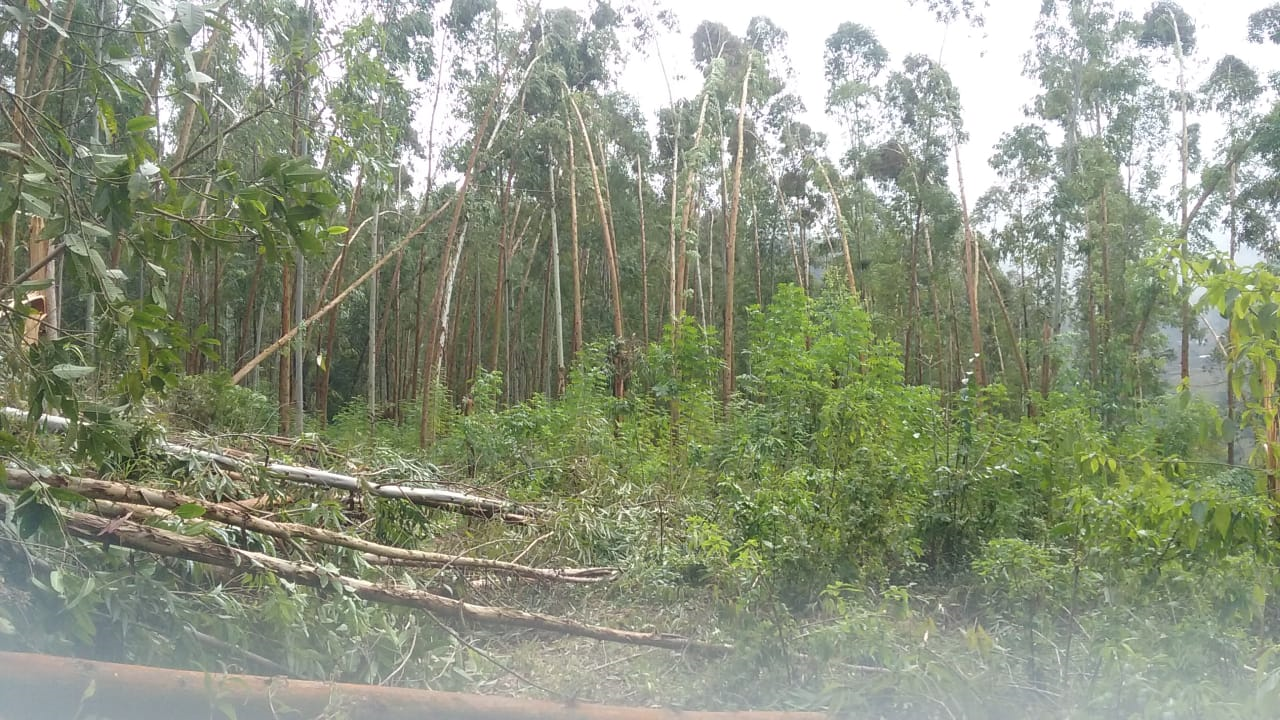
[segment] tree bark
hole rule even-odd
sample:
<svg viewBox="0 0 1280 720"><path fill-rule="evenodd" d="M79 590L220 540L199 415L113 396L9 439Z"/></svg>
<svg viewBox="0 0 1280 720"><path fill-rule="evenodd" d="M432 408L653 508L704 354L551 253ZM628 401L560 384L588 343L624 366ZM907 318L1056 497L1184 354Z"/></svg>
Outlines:
<svg viewBox="0 0 1280 720"><path fill-rule="evenodd" d="M562 701L477 695L386 686L364 685L120 664L17 652L0 652L0 695L11 699L12 720L31 720L79 716L128 717L132 720L167 720L174 717L215 717L233 708L240 718L279 717L281 707L289 708L293 716L313 718L338 716L361 720L526 720L824 720L825 714L796 712L711 712L599 705L566 699Z"/></svg>
<svg viewBox="0 0 1280 720"><path fill-rule="evenodd" d="M615 347L615 369L613 383L614 397L623 398L625 389L625 379L620 362L616 361L620 356L624 334L621 286L616 248L611 228L611 215L604 199L601 179L598 172L590 136L584 118L573 96L569 94L569 102L577 118L587 152L588 163L592 174L593 185L604 241L606 270L610 279Z"/></svg>

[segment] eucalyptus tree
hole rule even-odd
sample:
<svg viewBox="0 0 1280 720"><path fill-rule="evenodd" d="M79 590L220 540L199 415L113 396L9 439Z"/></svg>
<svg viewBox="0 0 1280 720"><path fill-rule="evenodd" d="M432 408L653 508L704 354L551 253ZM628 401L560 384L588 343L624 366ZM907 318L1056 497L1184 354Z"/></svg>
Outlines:
<svg viewBox="0 0 1280 720"><path fill-rule="evenodd" d="M1196 49L1195 23L1181 6L1171 0L1161 0L1154 4L1143 17L1139 40L1141 46L1171 53L1177 64L1177 99L1180 122L1179 148L1180 180L1178 195L1178 223L1181 252L1185 255L1189 248L1190 211L1189 176L1193 157L1192 136L1195 131L1187 121L1191 105L1186 77L1186 60ZM1181 329L1180 372L1184 381L1189 377L1190 349L1190 337L1194 329L1189 289L1183 289L1181 301Z"/></svg>
<svg viewBox="0 0 1280 720"><path fill-rule="evenodd" d="M954 241L961 229L961 213L947 184L949 154L961 134L961 110L958 92L946 71L933 60L921 55L910 55L887 77L884 88L886 124L890 136L865 156L866 175L880 181L887 192L887 206L906 242L897 251L905 254L906 282L897 286L907 294L899 306L904 308L904 374L909 381L923 382L925 362L918 323L926 316L921 311L921 265L924 260L935 333L934 363L955 363L939 372L936 378L943 383L954 381L964 364L958 357L960 334L954 324L956 319L952 288L949 281L950 260L957 257ZM943 293L952 325L944 331ZM979 337L970 338L975 347L981 342Z"/></svg>
<svg viewBox="0 0 1280 720"><path fill-rule="evenodd" d="M818 185L812 163L805 159L820 155L828 142L826 136L805 123L794 119L787 119L779 129L780 157L774 181L788 247L792 256L797 284L808 292L814 263L811 259L811 247L815 229L827 210L830 197Z"/></svg>
<svg viewBox="0 0 1280 720"><path fill-rule="evenodd" d="M334 184L348 196L342 245L323 277L314 300L315 307L327 302L345 286L344 271L366 256L352 246L368 244L370 261L378 257L381 236L407 230L396 199L406 188L403 170L422 151L412 124L418 98L405 84L409 79L422 83L430 81L434 59L429 43L434 32L430 5L379 4L370 7L371 12L342 30L332 49L342 73L326 91L320 119L328 130L323 162ZM364 393L371 414L376 414L380 384L391 406L407 391L403 368L412 349L400 340L402 253L397 256L388 293L389 305L380 311L378 300L379 273L371 277L365 295L368 316L363 324L349 313L342 319L350 331L338 334L339 316L333 313L327 320L327 329L316 337L317 366L315 389L317 420L326 422L330 396L349 397L359 393L354 379L361 363L366 369ZM336 387L330 383L335 367L342 384ZM361 349L353 340L363 335L366 340Z"/></svg>
<svg viewBox="0 0 1280 720"><path fill-rule="evenodd" d="M1225 142L1229 147L1242 141L1244 129L1262 93L1262 88L1255 70L1238 57L1229 54L1220 59L1200 90L1210 108L1225 118L1227 126ZM1228 169L1226 223L1228 234L1228 260L1235 263L1240 239L1240 215L1239 200L1240 166L1233 163ZM1226 452L1228 464L1235 464L1235 450L1236 395L1233 385L1235 367L1227 367L1227 418L1230 426ZM1235 319L1233 312L1228 318L1227 342L1233 342Z"/></svg>
<svg viewBox="0 0 1280 720"><path fill-rule="evenodd" d="M1080 164L1080 147L1088 101L1107 64L1104 53L1111 45L1109 30L1118 26L1111 4L1103 0L1048 0L1042 4L1035 34L1035 46L1028 52L1025 73L1041 82L1042 91L1033 102L1034 113L1044 120L1058 124L1063 131L1062 166L1056 203L1057 231L1053 246L1053 292L1050 307L1050 330L1053 337L1061 332L1065 312L1068 238L1077 234L1082 223L1078 210L1071 201L1071 188ZM1042 393L1047 393L1052 372L1050 353L1045 353L1042 368Z"/></svg>
<svg viewBox="0 0 1280 720"><path fill-rule="evenodd" d="M826 105L828 112L838 115L845 130L848 149L844 164L851 174L847 182L843 183L846 193L852 196L852 216L849 230L858 253L856 265L861 266L864 260L862 255L870 237L869 216L875 200L865 182L865 173L862 164L872 135L875 129L874 117L877 102L881 100L881 89L876 83L888 64L889 55L872 30L856 23L844 22L825 40L824 57L824 74L827 81Z"/></svg>
<svg viewBox="0 0 1280 720"><path fill-rule="evenodd" d="M1000 138L989 161L999 182L977 201L974 215L990 228L987 236L994 244L998 259L1010 264L1013 271L1013 294L1008 299L1015 304L1017 336L1014 340L1024 352L1020 362L1030 368L1036 358L1033 353L1045 354L1049 349L1036 345L1049 327L1050 319L1046 311L1051 305L1053 294L1053 220L1054 180L1059 170L1058 159L1048 134L1042 126L1028 123L1015 127ZM1025 387L1023 392L1030 393L1033 388Z"/></svg>

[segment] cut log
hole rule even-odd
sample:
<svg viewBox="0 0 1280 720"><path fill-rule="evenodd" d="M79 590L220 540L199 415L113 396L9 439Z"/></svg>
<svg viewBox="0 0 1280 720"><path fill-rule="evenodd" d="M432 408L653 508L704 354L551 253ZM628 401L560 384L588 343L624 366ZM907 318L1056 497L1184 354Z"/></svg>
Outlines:
<svg viewBox="0 0 1280 720"><path fill-rule="evenodd" d="M583 623L561 617L501 607L475 605L422 590L372 582L337 574L313 564L293 561L227 546L209 538L189 536L119 518L108 518L76 511L60 510L65 532L95 542L110 541L127 548L222 567L244 569L255 567L285 580L325 591L347 592L372 602L411 608L437 614L442 621L462 620L484 625L516 627L612 642L720 656L732 651L732 646L699 641L675 634L626 630Z"/></svg>
<svg viewBox="0 0 1280 720"><path fill-rule="evenodd" d="M352 492L364 491L376 496L404 500L416 504L478 517L497 519L509 524L531 524L539 513L536 509L522 507L508 501L472 495L436 488L427 488L367 482L353 476L325 471L320 469L276 463L258 463L241 460L225 454L160 440L156 445L163 452L178 457L201 460L243 473L261 472L280 479ZM69 426L69 419L57 416L43 415L36 420L37 427L53 432L65 432ZM2 408L0 414L19 420L28 420L28 412L15 408Z"/></svg>
<svg viewBox="0 0 1280 720"><path fill-rule="evenodd" d="M28 653L0 652L0 697L5 698L4 713L9 720L39 720L88 716L127 717L133 720L166 720L177 717L222 717L224 708L232 709L240 720L263 720L277 718L349 717L353 720L659 720L823 720L824 714L796 712L709 712L625 707L477 695L401 688L296 680L274 677L226 674L100 662Z"/></svg>
<svg viewBox="0 0 1280 720"><path fill-rule="evenodd" d="M202 509L201 519L226 524L285 540L301 539L316 543L348 548L364 553L373 564L480 570L533 579L578 583L592 583L615 579L619 573L618 568L539 568L503 561L389 546L340 532L298 523L273 521L256 516L230 503L213 503L173 491L130 485L109 480L58 475L39 475L19 467L8 467L6 484L13 489L25 489L37 482L76 493L87 498L171 510L183 506L197 506Z"/></svg>

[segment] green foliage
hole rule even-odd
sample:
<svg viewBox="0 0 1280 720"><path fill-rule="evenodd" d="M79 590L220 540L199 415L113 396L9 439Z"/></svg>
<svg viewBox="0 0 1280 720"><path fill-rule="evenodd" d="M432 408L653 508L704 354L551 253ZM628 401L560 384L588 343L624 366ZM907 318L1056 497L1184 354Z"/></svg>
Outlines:
<svg viewBox="0 0 1280 720"><path fill-rule="evenodd" d="M205 432L215 430L237 433L270 433L278 424L278 409L272 401L254 390L230 383L230 377L224 373L181 377L176 387L170 390L166 397L166 413L170 419L170 425Z"/></svg>

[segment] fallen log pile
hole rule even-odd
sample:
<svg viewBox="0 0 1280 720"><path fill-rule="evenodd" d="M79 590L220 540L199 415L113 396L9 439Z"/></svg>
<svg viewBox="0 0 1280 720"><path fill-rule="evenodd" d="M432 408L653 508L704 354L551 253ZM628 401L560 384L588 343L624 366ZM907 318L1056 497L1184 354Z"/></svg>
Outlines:
<svg viewBox="0 0 1280 720"><path fill-rule="evenodd" d="M193 510L200 518L285 540L300 540L357 550L367 555L418 567L469 569L486 571L538 580L589 583L615 579L619 572L617 568L539 568L503 561L389 546L340 532L298 523L274 521L259 517L231 503L212 503L174 491L129 485L108 480L60 475L39 475L23 468L8 467L6 483L13 489L25 489L37 482L73 492L88 499L117 503L133 512L144 513L146 509L174 510L181 507Z"/></svg>
<svg viewBox="0 0 1280 720"><path fill-rule="evenodd" d="M799 712L711 712L625 707L475 695L403 688L306 681L264 676L234 675L90 661L47 655L0 652L0 696L6 699L0 708L7 720L44 720L48 718L109 717L137 720L166 720L177 717L236 717L242 720L289 718L344 717L354 720L649 720L823 720L824 714Z"/></svg>
<svg viewBox="0 0 1280 720"><path fill-rule="evenodd" d="M69 536L248 574L267 574L326 593L346 593L370 602L427 612L440 623L517 628L713 656L726 654L732 646L654 630L634 630L596 625L564 617L489 604L478 604L427 589L415 579L388 574L391 568L424 568L503 576L537 581L580 584L606 582L617 578L621 571L611 567L562 568L533 566L511 561L387 545L349 532L292 521L236 501L213 501L163 487L151 487L112 479L52 473L9 462L1 485L17 492L55 490L85 499L69 505L47 496L42 502L57 514L62 532ZM440 490L374 484L324 470L267 463L251 468L247 459L161 441L155 445L169 455L206 460L242 473L258 470L271 477L350 490L375 488L380 494L431 504L446 498L451 509L464 508L508 521L531 522L533 514L519 514L505 501ZM208 523L272 538L276 543L250 548L226 533L200 531L197 523ZM340 560L336 563L313 560L316 550L339 548L354 551L366 565ZM48 431L65 432L70 424L63 418L42 415L37 424ZM0 415L26 419L24 412L8 407Z"/></svg>
<svg viewBox="0 0 1280 720"><path fill-rule="evenodd" d="M680 635L626 630L587 624L561 617L508 608L477 605L419 589L369 581L338 574L310 563L295 561L232 547L207 537L190 536L135 522L126 518L110 517L75 511L64 510L60 512L66 533L91 541L111 541L125 548L226 568L265 571L285 580L326 591L345 591L372 602L411 608L437 614L441 621L467 621L485 625L517 627L613 642L722 656L731 646L696 641ZM119 515L108 507L108 515Z"/></svg>
<svg viewBox="0 0 1280 720"><path fill-rule="evenodd" d="M461 493L445 489L374 483L352 476L319 469L271 462L254 463L222 453L166 441L159 441L156 448L175 457L199 460L212 463L224 468L243 473L260 473L279 479L351 492L363 491L376 496L403 500L416 504L484 518L497 519L509 524L529 524L535 522L539 514L539 510L519 506L509 501ZM43 414L36 422L37 426L52 432L65 432L70 425L67 418ZM19 408L0 408L0 413L16 420L26 420L29 414Z"/></svg>

